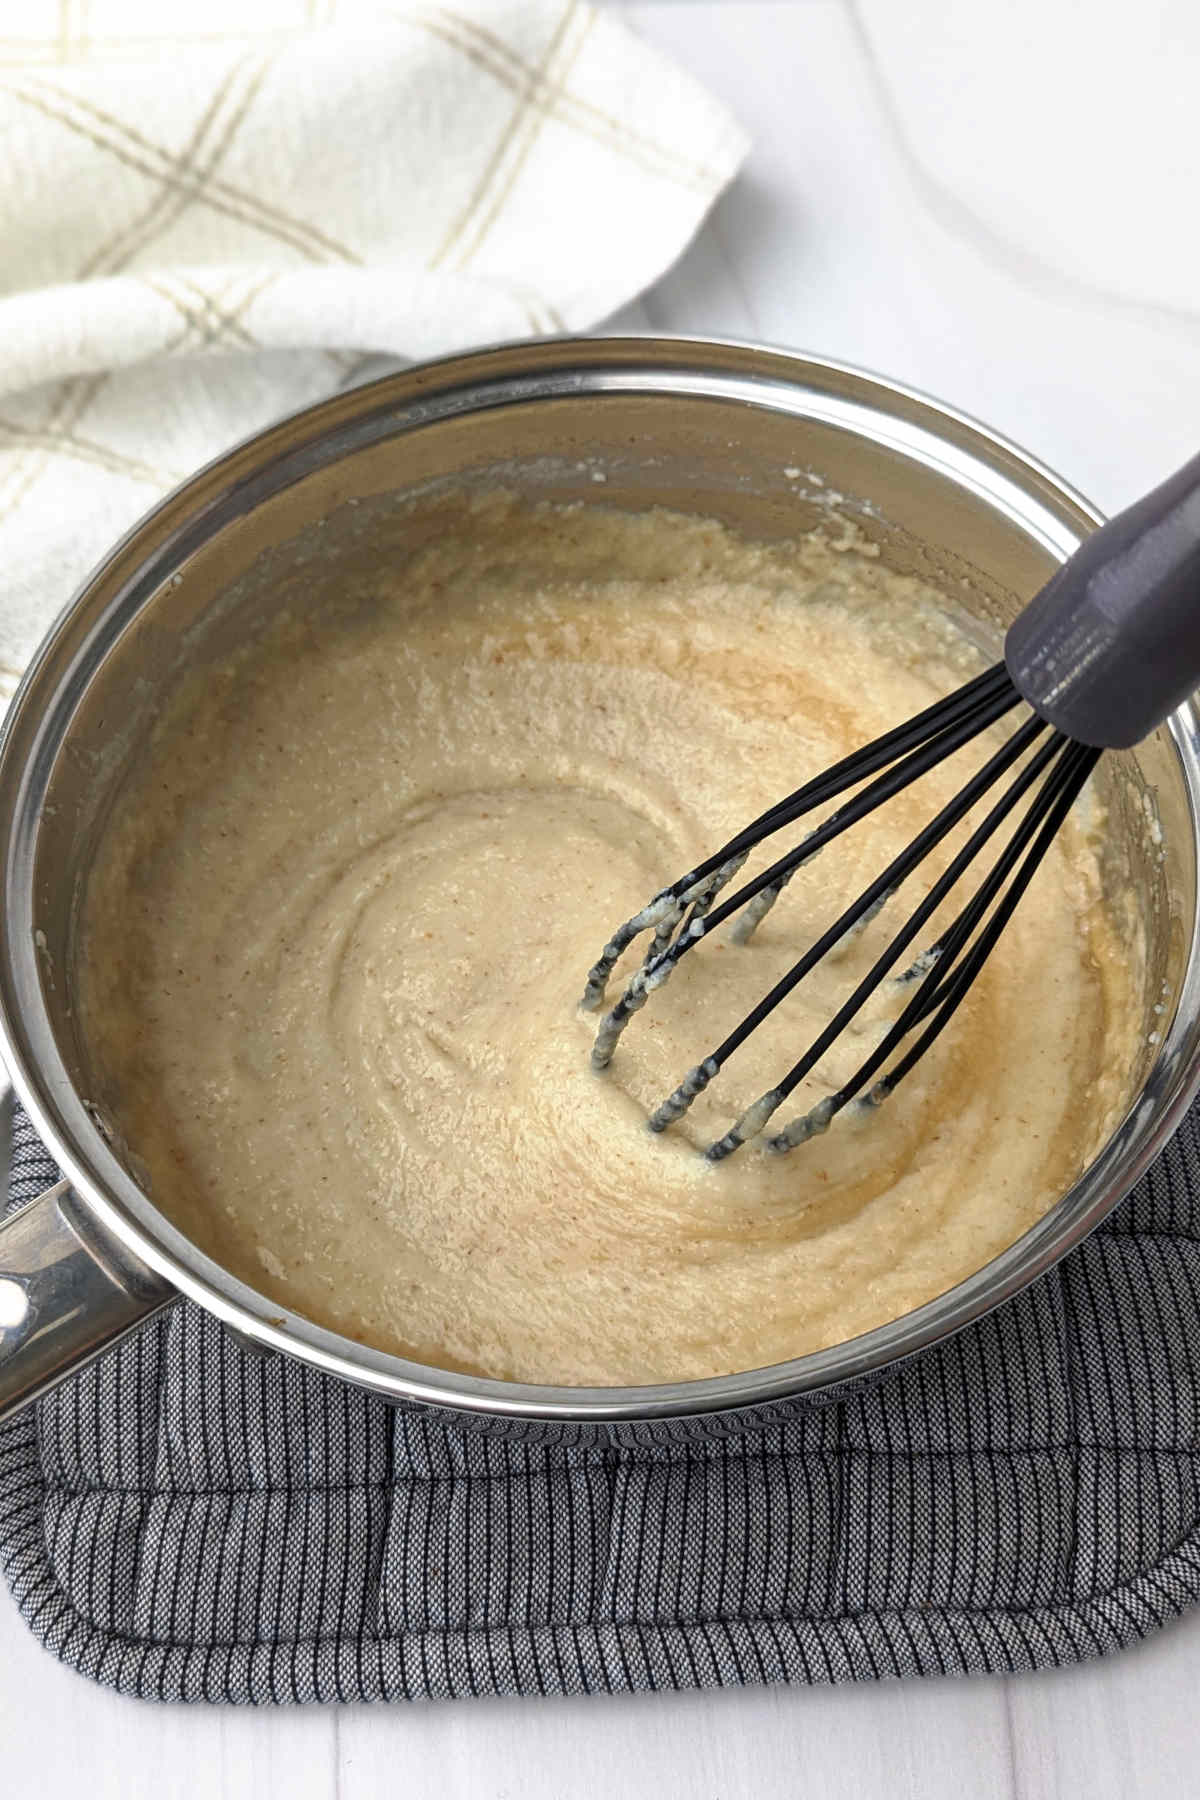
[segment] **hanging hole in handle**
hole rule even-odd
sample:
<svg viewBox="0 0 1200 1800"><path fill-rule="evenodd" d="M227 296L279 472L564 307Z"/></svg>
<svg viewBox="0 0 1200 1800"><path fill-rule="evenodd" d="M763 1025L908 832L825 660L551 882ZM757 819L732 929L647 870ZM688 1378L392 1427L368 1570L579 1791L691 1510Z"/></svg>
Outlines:
<svg viewBox="0 0 1200 1800"><path fill-rule="evenodd" d="M0 1421L38 1397L177 1298L177 1290L96 1224L66 1181L61 1181L0 1222Z"/></svg>
<svg viewBox="0 0 1200 1800"><path fill-rule="evenodd" d="M0 1276L0 1329L15 1330L21 1326L25 1320L29 1307L28 1297L22 1284L14 1278Z"/></svg>

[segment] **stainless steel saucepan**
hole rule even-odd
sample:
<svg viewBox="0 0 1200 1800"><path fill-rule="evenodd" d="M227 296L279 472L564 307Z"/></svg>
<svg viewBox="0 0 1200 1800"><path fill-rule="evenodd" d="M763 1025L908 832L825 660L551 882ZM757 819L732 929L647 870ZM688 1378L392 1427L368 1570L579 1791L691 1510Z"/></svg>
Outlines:
<svg viewBox="0 0 1200 1800"><path fill-rule="evenodd" d="M94 1090L73 1007L80 898L113 801L175 683L223 655L275 607L312 604L420 530L414 495L497 481L548 498L641 508L659 503L722 519L755 538L785 538L837 513L850 513L896 568L921 574L994 636L1098 521L1093 509L1046 470L988 430L920 395L843 366L747 345L616 338L505 346L412 369L322 403L262 433L204 470L149 514L94 573L47 636L10 709L0 749L0 1035L12 1081L65 1179L0 1229L0 1413L25 1402L183 1293L267 1352L280 1351L393 1399L439 1407L512 1432L590 1441L725 1430L835 1395L978 1318L1046 1271L1125 1195L1176 1125L1200 1077L1200 977L1197 954L1198 719L1184 708L1151 741L1109 765L1113 879L1136 889L1150 944L1145 1045L1129 1115L1070 1191L1017 1244L944 1296L855 1340L766 1369L636 1389L564 1389L486 1380L402 1361L286 1314L198 1250L152 1204L88 1107Z"/></svg>

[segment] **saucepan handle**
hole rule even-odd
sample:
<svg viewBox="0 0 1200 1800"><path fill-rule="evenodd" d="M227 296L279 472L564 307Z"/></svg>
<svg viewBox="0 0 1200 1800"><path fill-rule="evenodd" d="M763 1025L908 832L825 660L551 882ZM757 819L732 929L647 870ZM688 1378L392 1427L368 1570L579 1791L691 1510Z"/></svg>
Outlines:
<svg viewBox="0 0 1200 1800"><path fill-rule="evenodd" d="M46 1191L0 1224L0 1421L33 1400L175 1299L177 1290L95 1225L66 1180Z"/></svg>

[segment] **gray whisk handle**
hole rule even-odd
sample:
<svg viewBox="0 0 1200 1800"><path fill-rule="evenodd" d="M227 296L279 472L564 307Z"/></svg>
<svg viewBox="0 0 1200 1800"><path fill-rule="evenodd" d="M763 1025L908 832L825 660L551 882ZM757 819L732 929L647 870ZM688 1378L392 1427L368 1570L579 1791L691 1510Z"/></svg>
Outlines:
<svg viewBox="0 0 1200 1800"><path fill-rule="evenodd" d="M1028 604L1006 635L1004 658L1014 685L1039 714L1077 742L1101 748L1127 748L1146 736L1200 684L1200 459L1198 455L1169 479L1097 530Z"/></svg>

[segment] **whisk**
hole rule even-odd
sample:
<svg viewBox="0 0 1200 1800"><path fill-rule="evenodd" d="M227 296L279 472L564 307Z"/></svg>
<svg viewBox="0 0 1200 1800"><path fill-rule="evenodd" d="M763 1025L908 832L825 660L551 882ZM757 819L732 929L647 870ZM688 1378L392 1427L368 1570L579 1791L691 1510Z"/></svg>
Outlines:
<svg viewBox="0 0 1200 1800"><path fill-rule="evenodd" d="M640 965L600 1024L591 1053L594 1067L607 1068L624 1028L686 955L731 919L734 941L745 944L793 876L825 846L1024 702L1034 711L717 1046L696 1064L647 1120L660 1133L680 1118L752 1033L839 942L868 923L932 850L1009 775L988 810L929 891L826 1026L775 1086L759 1096L704 1154L718 1162L758 1135L907 953L910 959L896 978L912 994L882 1038L842 1086L764 1141L769 1151L786 1152L826 1130L848 1103L876 1107L892 1094L946 1028L995 945L1104 749L1127 749L1152 731L1200 682L1200 456L1094 533L1028 604L1007 633L1002 662L807 782L654 897L614 932L589 973L581 1006L598 1011L617 961L641 933L653 933ZM785 854L718 904L717 899L759 843L855 788L857 792ZM911 953L932 918L1007 821L1010 832L953 922L915 956Z"/></svg>

